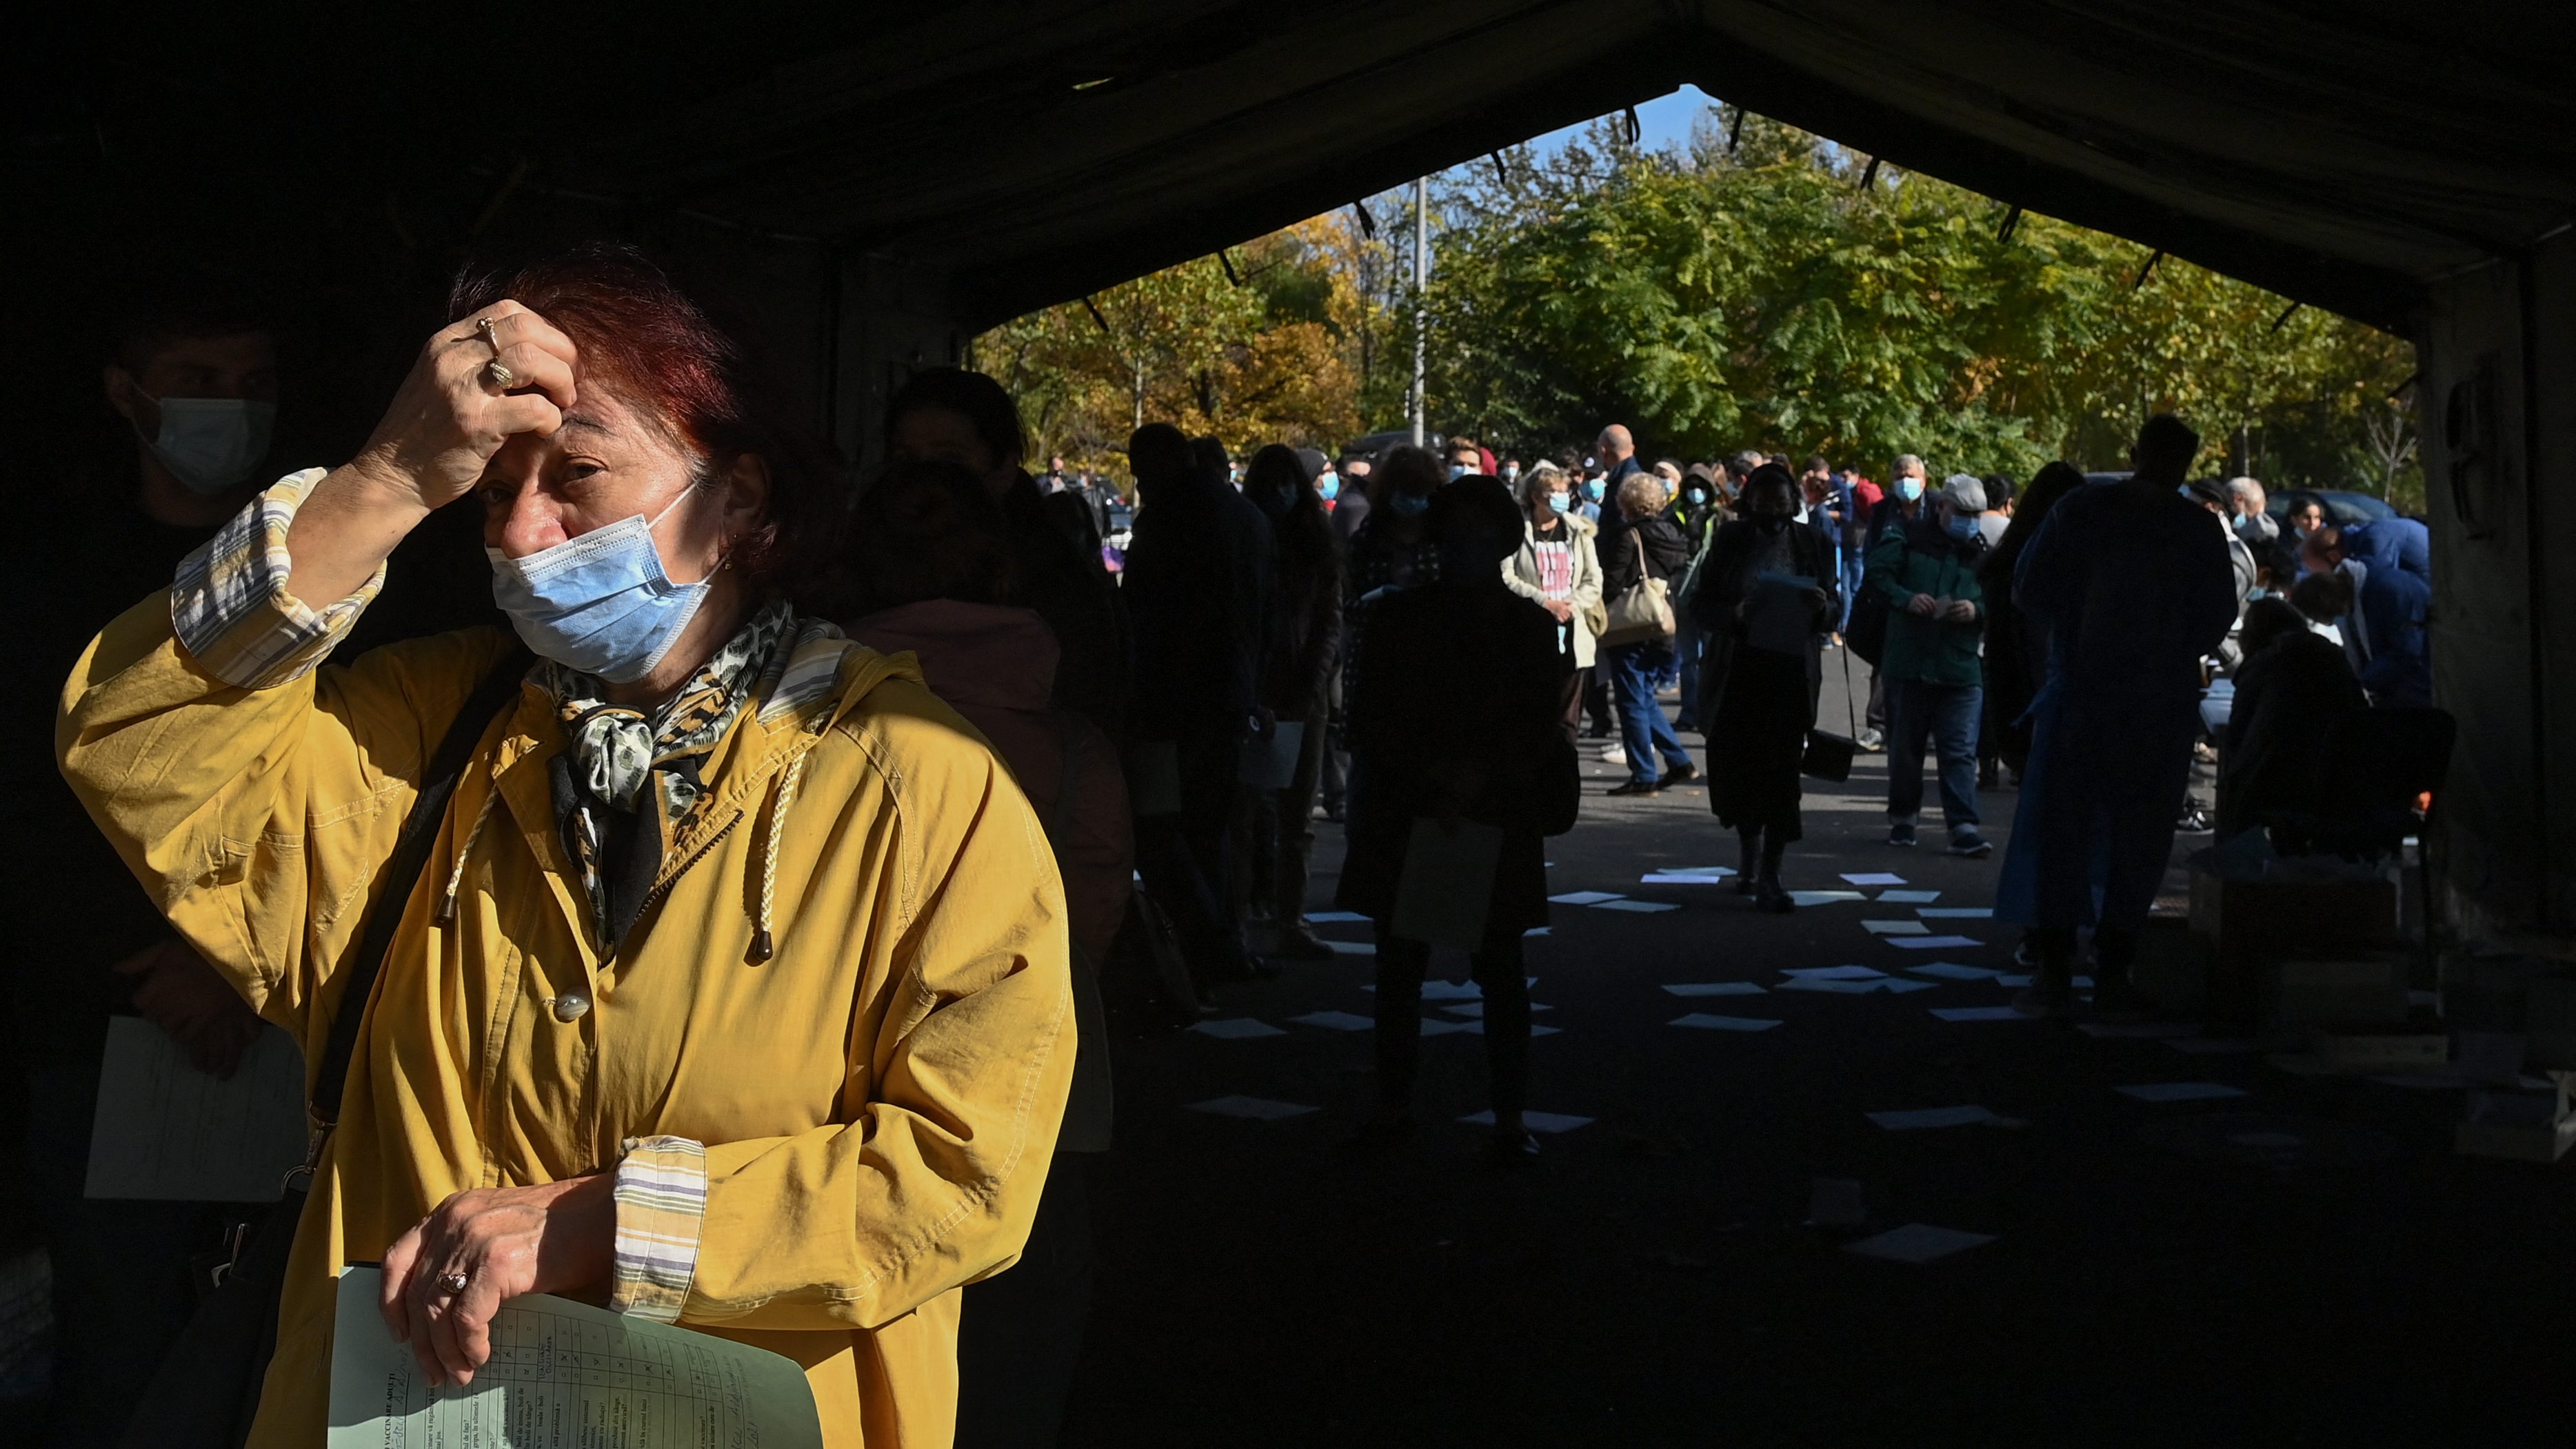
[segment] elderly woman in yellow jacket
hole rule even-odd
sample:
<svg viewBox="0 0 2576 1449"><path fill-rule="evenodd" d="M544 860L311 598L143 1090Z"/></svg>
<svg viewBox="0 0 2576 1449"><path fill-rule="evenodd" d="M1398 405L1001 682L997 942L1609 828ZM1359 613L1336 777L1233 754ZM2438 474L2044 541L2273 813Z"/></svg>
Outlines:
<svg viewBox="0 0 2576 1449"><path fill-rule="evenodd" d="M784 591L832 532L833 472L799 449L726 340L657 272L626 253L588 251L465 292L354 462L284 478L94 643L67 686L59 735L66 774L177 930L318 1062L334 1011L367 1011L337 1127L323 1146L293 1252L253 1442L322 1443L336 1271L351 1260L384 1263L384 1316L436 1382L468 1383L485 1362L498 1305L527 1292L569 1293L781 1352L805 1366L831 1446L947 1443L954 1415L958 1288L1013 1261L1040 1195L1075 1057L1063 895L1040 822L977 734L926 690L908 656L880 657L791 608ZM536 660L511 702L483 728L367 1003L341 1001L364 921L433 747L513 642L491 628L417 640L316 669L382 585L387 553L432 510L472 495L483 512L497 601Z"/></svg>

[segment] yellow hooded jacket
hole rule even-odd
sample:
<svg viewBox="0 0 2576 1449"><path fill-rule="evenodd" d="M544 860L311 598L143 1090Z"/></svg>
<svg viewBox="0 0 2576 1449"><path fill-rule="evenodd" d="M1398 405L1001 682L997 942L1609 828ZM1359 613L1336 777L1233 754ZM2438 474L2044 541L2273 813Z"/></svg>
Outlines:
<svg viewBox="0 0 2576 1449"><path fill-rule="evenodd" d="M372 1260L451 1193L612 1170L631 1139L670 1135L704 1144L707 1194L681 1324L785 1353L807 1367L829 1446L947 1445L953 1436L959 1287L1012 1263L1028 1236L1068 1089L1075 1049L1062 888L1039 820L977 733L926 690L908 654L888 658L836 637L807 638L772 694L747 708L705 767L709 794L671 842L652 902L614 959L601 959L552 815L547 763L561 740L550 702L532 686L485 731L392 945L295 1245L254 1445L320 1445L328 1398L333 1276L343 1262ZM154 596L107 627L67 683L58 740L65 774L175 928L261 1012L319 1060L364 920L430 752L508 640L487 628L392 645L268 689L241 689L211 676L173 636L169 597ZM495 790L499 796L464 862L453 926L433 924L463 843ZM776 954L755 965L748 945L765 917Z"/></svg>

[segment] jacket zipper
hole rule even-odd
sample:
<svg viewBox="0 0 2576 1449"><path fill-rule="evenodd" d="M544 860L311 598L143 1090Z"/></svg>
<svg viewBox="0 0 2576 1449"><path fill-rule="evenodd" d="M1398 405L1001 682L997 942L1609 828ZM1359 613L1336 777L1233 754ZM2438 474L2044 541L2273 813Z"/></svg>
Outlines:
<svg viewBox="0 0 2576 1449"><path fill-rule="evenodd" d="M742 820L745 812L739 812L692 851L677 869L651 890L637 912L638 921L660 903L682 877L731 832ZM624 959L624 942L611 961ZM628 941L635 940L635 933L630 929Z"/></svg>

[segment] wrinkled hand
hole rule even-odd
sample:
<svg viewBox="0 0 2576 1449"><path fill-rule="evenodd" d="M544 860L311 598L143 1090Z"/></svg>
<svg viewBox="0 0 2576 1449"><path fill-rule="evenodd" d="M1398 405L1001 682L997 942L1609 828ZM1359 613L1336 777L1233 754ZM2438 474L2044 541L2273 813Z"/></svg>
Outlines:
<svg viewBox="0 0 2576 1449"><path fill-rule="evenodd" d="M1952 622L1973 622L1977 616L1976 606L1968 600L1954 599L1947 602L1941 614L1942 619Z"/></svg>
<svg viewBox="0 0 2576 1449"><path fill-rule="evenodd" d="M434 509L468 492L509 437L522 433L552 436L575 401L575 344L542 317L514 301L503 300L432 334L365 447L348 467L390 494L415 493L421 506ZM514 376L508 393L494 388L489 371L498 343L498 359ZM478 323L488 317L494 323L489 339Z"/></svg>
<svg viewBox="0 0 2576 1449"><path fill-rule="evenodd" d="M241 1059L262 1028L260 1019L225 979L184 942L173 938L134 954L111 967L115 974L140 978L131 996L137 1012L181 1046L196 1069L227 1080L239 1069Z"/></svg>
<svg viewBox="0 0 2576 1449"><path fill-rule="evenodd" d="M612 1268L615 1234L614 1175L601 1173L538 1186L479 1190L454 1194L396 1241L384 1256L379 1310L397 1341L408 1343L432 1386L469 1384L490 1355L490 1323L504 1301L531 1293L559 1293L606 1281ZM454 1273L467 1275L463 1293L451 1294L442 1280Z"/></svg>
<svg viewBox="0 0 2576 1449"><path fill-rule="evenodd" d="M1927 594L1918 593L1912 596L1906 604L1907 611L1915 616L1928 618L1934 617L1942 602Z"/></svg>
<svg viewBox="0 0 2576 1449"><path fill-rule="evenodd" d="M1558 623L1565 623L1571 620L1573 611L1569 602L1558 600L1542 600L1542 605Z"/></svg>

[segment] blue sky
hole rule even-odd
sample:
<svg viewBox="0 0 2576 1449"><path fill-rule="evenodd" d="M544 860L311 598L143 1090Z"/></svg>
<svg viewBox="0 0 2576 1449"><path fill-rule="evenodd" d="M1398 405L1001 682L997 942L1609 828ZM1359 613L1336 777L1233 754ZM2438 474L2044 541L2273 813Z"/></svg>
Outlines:
<svg viewBox="0 0 2576 1449"><path fill-rule="evenodd" d="M1692 121L1702 108L1715 103L1715 99L1693 86L1686 86L1672 93L1638 105L1642 144L1649 150L1669 149L1687 142ZM1580 133L1582 124L1560 129L1532 139L1530 144L1542 150L1553 150Z"/></svg>

